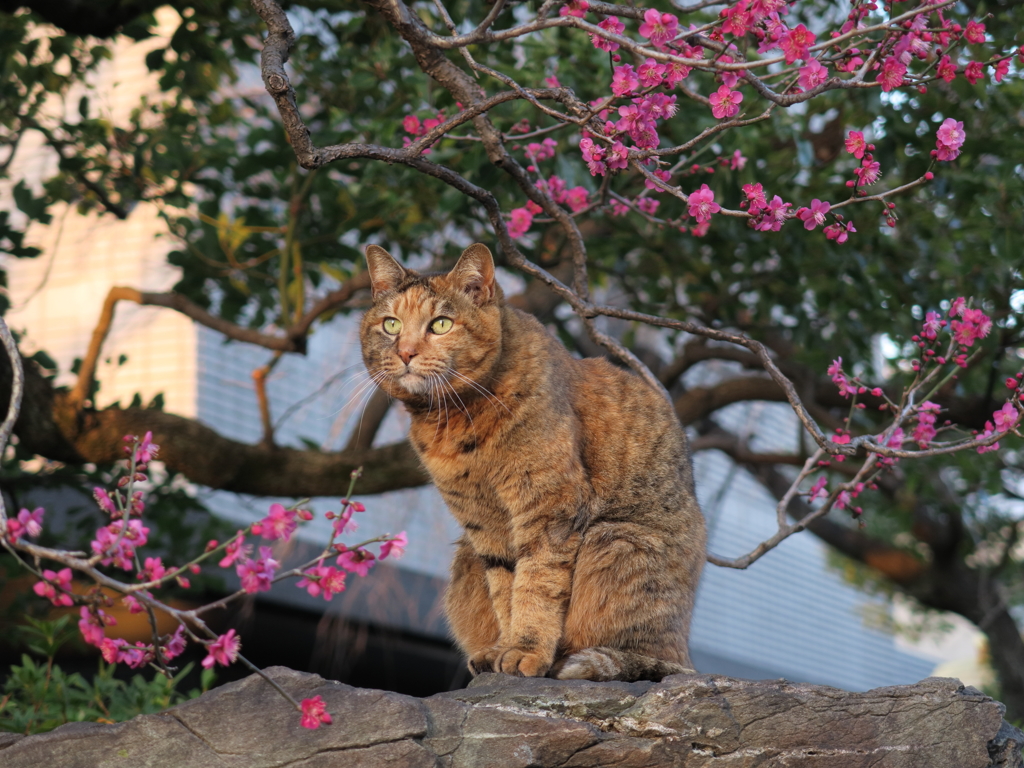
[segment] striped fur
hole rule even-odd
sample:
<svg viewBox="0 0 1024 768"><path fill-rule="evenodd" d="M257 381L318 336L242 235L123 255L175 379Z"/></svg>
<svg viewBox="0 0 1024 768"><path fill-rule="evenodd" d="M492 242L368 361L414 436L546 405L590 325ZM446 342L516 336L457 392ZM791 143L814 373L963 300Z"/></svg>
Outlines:
<svg viewBox="0 0 1024 768"><path fill-rule="evenodd" d="M505 305L488 249L479 243L467 249L451 273L423 275L405 269L377 245L366 249L375 300L361 327L364 362L379 385L405 405L411 416L410 440L464 533L458 542L445 603L450 626L474 673L491 670L520 675L607 680L655 679L690 668L687 638L697 583L705 557L705 527L693 490L692 471L685 436L669 403L638 378L601 359L574 359L534 318ZM438 335L430 329L438 316L452 319L452 329ZM383 323L390 318L402 321L398 335L387 334Z"/></svg>

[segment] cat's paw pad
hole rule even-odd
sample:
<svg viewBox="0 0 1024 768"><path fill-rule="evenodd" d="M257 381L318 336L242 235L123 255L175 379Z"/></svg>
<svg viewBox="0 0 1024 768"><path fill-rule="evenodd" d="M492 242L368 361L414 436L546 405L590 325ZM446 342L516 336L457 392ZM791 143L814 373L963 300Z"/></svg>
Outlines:
<svg viewBox="0 0 1024 768"><path fill-rule="evenodd" d="M512 675L527 677L543 677L551 666L551 659L536 653L529 652L518 648L509 648L504 651L497 663L496 670Z"/></svg>

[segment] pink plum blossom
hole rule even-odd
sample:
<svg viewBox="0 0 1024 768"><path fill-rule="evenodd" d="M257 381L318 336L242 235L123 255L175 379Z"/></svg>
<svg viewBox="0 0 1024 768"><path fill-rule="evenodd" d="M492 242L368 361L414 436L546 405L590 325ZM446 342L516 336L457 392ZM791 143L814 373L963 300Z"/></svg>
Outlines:
<svg viewBox="0 0 1024 768"><path fill-rule="evenodd" d="M978 44L985 42L985 25L979 22L972 20L967 23L964 33L964 37L971 43Z"/></svg>
<svg viewBox="0 0 1024 768"><path fill-rule="evenodd" d="M999 84L1008 73L1010 64L1009 59L1003 59L995 64L994 80Z"/></svg>
<svg viewBox="0 0 1024 768"><path fill-rule="evenodd" d="M117 509L114 501L106 490L96 486L93 493L95 499L101 510L111 515L117 514Z"/></svg>
<svg viewBox="0 0 1024 768"><path fill-rule="evenodd" d="M933 440L937 433L934 426L936 419L936 415L941 409L940 405L927 401L921 405L917 417L917 422L912 437L915 442L922 448L927 448L928 444Z"/></svg>
<svg viewBox="0 0 1024 768"><path fill-rule="evenodd" d="M219 563L220 567L225 568L231 565L240 558L245 558L251 550L251 545L245 545L243 535L240 530L231 542L227 545L225 557Z"/></svg>
<svg viewBox="0 0 1024 768"><path fill-rule="evenodd" d="M858 186L867 186L875 184L879 179L881 175L880 170L880 162L873 160L869 160L866 156L862 161L861 166L853 170L858 179Z"/></svg>
<svg viewBox="0 0 1024 768"><path fill-rule="evenodd" d="M566 4L562 6L559 12L560 16L573 16L579 18L583 18L589 6L588 0L569 0Z"/></svg>
<svg viewBox="0 0 1024 768"><path fill-rule="evenodd" d="M145 607L134 595L130 594L122 598L122 603L127 607L130 614L137 614L145 611Z"/></svg>
<svg viewBox="0 0 1024 768"><path fill-rule="evenodd" d="M354 550L350 550L341 545L336 545L340 547L340 554L337 559L337 565L348 572L355 573L361 577L365 577L374 563L375 557L372 553L360 548Z"/></svg>
<svg viewBox="0 0 1024 768"><path fill-rule="evenodd" d="M16 517L7 520L7 529L6 533L9 540L15 541L26 535L36 539L41 534L44 509L40 507L30 512L23 507Z"/></svg>
<svg viewBox="0 0 1024 768"><path fill-rule="evenodd" d="M142 572L138 575L145 581L156 581L160 579L166 574L167 570L163 564L161 558L157 558L147 557L144 562Z"/></svg>
<svg viewBox="0 0 1024 768"><path fill-rule="evenodd" d="M166 660L171 660L179 655L185 650L187 643L184 634L185 629L183 625L179 625L164 647L163 651L163 655Z"/></svg>
<svg viewBox="0 0 1024 768"><path fill-rule="evenodd" d="M722 83L730 88L734 88L739 81L740 72L728 70L718 72L718 78ZM726 54L724 54L718 57L718 61L723 64L731 63L734 61L732 57Z"/></svg>
<svg viewBox="0 0 1024 768"><path fill-rule="evenodd" d="M660 203L658 200L648 197L642 197L636 199L635 203L637 207L642 212L652 216L655 215Z"/></svg>
<svg viewBox="0 0 1024 768"><path fill-rule="evenodd" d="M316 729L320 727L321 723L328 724L332 724L332 717L326 710L326 706L319 694L311 698L303 699L301 703L302 716L301 721L302 727L310 729ZM581 0L585 4L587 0Z"/></svg>
<svg viewBox="0 0 1024 768"><path fill-rule="evenodd" d="M993 412L993 418L997 432L1006 432L1013 428L1019 419L1019 413L1012 403L1006 401L1000 410Z"/></svg>
<svg viewBox="0 0 1024 768"><path fill-rule="evenodd" d="M149 528L142 525L140 520L130 520L122 537L121 532L124 527L124 521L119 519L104 527L99 528L96 533L98 537L90 543L94 554L103 556L100 562L104 565L112 564L127 571L133 570L134 565L133 560L135 548L147 544Z"/></svg>
<svg viewBox="0 0 1024 768"><path fill-rule="evenodd" d="M647 58L638 68L637 73L640 83L645 88L649 88L656 87L662 83L664 73L666 69L665 65L659 63L655 60L651 58Z"/></svg>
<svg viewBox="0 0 1024 768"><path fill-rule="evenodd" d="M818 226L824 224L826 216L831 208L831 204L815 198L812 201L810 208L802 208L797 212L797 216L803 221L806 230L813 230Z"/></svg>
<svg viewBox="0 0 1024 768"><path fill-rule="evenodd" d="M679 62L674 61L666 63L666 68L664 74L664 83L667 88L673 88L690 74L691 68Z"/></svg>
<svg viewBox="0 0 1024 768"><path fill-rule="evenodd" d="M984 66L981 62L973 61L966 66L964 73L965 78L973 85L984 79Z"/></svg>
<svg viewBox="0 0 1024 768"><path fill-rule="evenodd" d="M712 113L715 118L720 119L735 116L739 111L739 105L743 100L743 94L738 91L733 91L723 84L715 93L711 94L709 98L712 108Z"/></svg>
<svg viewBox="0 0 1024 768"><path fill-rule="evenodd" d="M660 46L665 44L675 38L678 33L678 18L672 14L659 12L655 9L648 9L644 15L644 21L639 28L639 34L650 40L653 45Z"/></svg>
<svg viewBox="0 0 1024 768"><path fill-rule="evenodd" d="M210 669L216 664L226 666L234 662L237 658L241 643L237 637L234 629L230 629L207 646L208 655L200 662L205 669Z"/></svg>
<svg viewBox="0 0 1024 768"><path fill-rule="evenodd" d="M827 239L833 240L839 244L842 244L846 242L850 233L854 233L857 231L851 220L846 222L836 223L825 227L823 231Z"/></svg>
<svg viewBox="0 0 1024 768"><path fill-rule="evenodd" d="M882 71L876 80L881 84L883 92L889 92L897 88L903 84L907 69L906 65L895 57L890 57L883 62Z"/></svg>
<svg viewBox="0 0 1024 768"><path fill-rule="evenodd" d="M586 188L581 186L577 186L565 193L564 200L565 204L569 207L572 212L578 213L584 210L589 204L589 194Z"/></svg>
<svg viewBox="0 0 1024 768"><path fill-rule="evenodd" d="M638 76L634 69L631 65L626 64L621 66L614 67L611 88L613 94L620 97L629 95L640 86L640 81Z"/></svg>
<svg viewBox="0 0 1024 768"><path fill-rule="evenodd" d="M922 327L921 335L928 340L935 340L939 331L944 324L939 313L932 311L926 313L925 321Z"/></svg>
<svg viewBox="0 0 1024 768"><path fill-rule="evenodd" d="M742 0L734 6L720 11L720 18L725 19L721 29L723 33L741 37L747 34L751 29L755 22L753 13L748 9L746 0Z"/></svg>
<svg viewBox="0 0 1024 768"><path fill-rule="evenodd" d="M390 555L396 558L401 558L408 543L407 534L403 531L393 538L383 543L380 548L380 559L382 560Z"/></svg>
<svg viewBox="0 0 1024 768"><path fill-rule="evenodd" d="M616 140L607 151L606 160L608 168L613 169L624 169L628 167L628 149L621 142Z"/></svg>
<svg viewBox="0 0 1024 768"><path fill-rule="evenodd" d="M950 325L954 340L963 348L970 348L975 341L988 335L992 327L992 320L979 309L965 309L961 313L961 319L952 321Z"/></svg>
<svg viewBox="0 0 1024 768"><path fill-rule="evenodd" d="M32 590L41 597L46 597L55 606L72 606L74 601L69 593L71 589L72 572L70 568L64 568L57 572L47 569L42 571L44 581L37 582ZM58 595L57 589L62 590Z"/></svg>
<svg viewBox="0 0 1024 768"><path fill-rule="evenodd" d="M82 606L80 610L80 619L78 623L79 628L85 642L96 647L100 647L105 637L104 632L104 626L117 624L115 620L101 609L96 608L94 613L88 606Z"/></svg>
<svg viewBox="0 0 1024 768"><path fill-rule="evenodd" d="M955 159L959 154L966 137L963 127L963 123L947 117L940 126L936 133L937 160L947 161Z"/></svg>
<svg viewBox="0 0 1024 768"><path fill-rule="evenodd" d="M311 596L316 597L322 593L325 600L331 600L333 596L345 590L346 573L332 566L325 566L321 564L306 571L303 579L296 584L300 588L305 587Z"/></svg>
<svg viewBox="0 0 1024 768"><path fill-rule="evenodd" d="M750 183L742 186L742 191L746 199L740 206L745 207L749 206L748 211L751 215L756 216L763 209L767 207L767 201L761 183Z"/></svg>
<svg viewBox="0 0 1024 768"><path fill-rule="evenodd" d="M779 42L785 56L786 64L793 64L797 59L807 60L811 57L809 48L815 41L816 35L801 24L785 34Z"/></svg>
<svg viewBox="0 0 1024 768"><path fill-rule="evenodd" d="M669 95L662 93L652 93L634 101L639 107L642 114L652 120L672 118L676 113L678 108L676 104L677 98L675 95Z"/></svg>
<svg viewBox="0 0 1024 768"><path fill-rule="evenodd" d="M517 239L523 237L530 228L532 224L533 214L526 208L516 208L511 211L511 219L508 228L509 236L513 239Z"/></svg>
<svg viewBox="0 0 1024 768"><path fill-rule="evenodd" d="M404 130L413 136L419 136L423 131L420 119L416 116L411 114L404 117L402 123Z"/></svg>
<svg viewBox="0 0 1024 768"><path fill-rule="evenodd" d="M249 594L261 591L269 591L272 585L274 573L281 564L272 557L273 552L270 547L264 546L259 549L260 557L256 559L248 559L236 565L236 572L240 579L243 590Z"/></svg>
<svg viewBox="0 0 1024 768"><path fill-rule="evenodd" d="M722 206L715 202L715 197L714 193L707 184L702 184L698 190L690 194L687 199L688 205L688 213L696 219L698 223L703 223L709 221L712 215L720 211Z"/></svg>
<svg viewBox="0 0 1024 768"><path fill-rule="evenodd" d="M297 527L296 514L295 510L289 510L279 503L275 503L270 506L269 514L258 523L259 529L253 528L253 532L260 532L265 539L272 540L281 539L287 542Z"/></svg>
<svg viewBox="0 0 1024 768"><path fill-rule="evenodd" d="M827 485L827 477L823 474L814 484L810 490L809 499L813 501L820 498L825 498L828 496Z"/></svg>
<svg viewBox="0 0 1024 768"><path fill-rule="evenodd" d="M147 431L138 446L136 454L136 461L141 464L146 464L156 458L160 446L152 443L152 431Z"/></svg>
<svg viewBox="0 0 1024 768"><path fill-rule="evenodd" d="M335 536L340 534L354 532L358 529L358 525L352 520L354 510L350 507L346 507L334 519L332 524ZM512 232L511 227L509 231L511 237L517 237ZM529 228L529 222L526 227Z"/></svg>
<svg viewBox="0 0 1024 768"><path fill-rule="evenodd" d="M798 81L801 88L805 90L810 90L825 82L828 77L828 69L817 60L812 58L808 61L807 65L799 69L799 77Z"/></svg>
<svg viewBox="0 0 1024 768"><path fill-rule="evenodd" d="M653 176L667 184L671 179L671 171L657 169L651 172ZM664 190L648 178L645 182L645 187L656 192L661 192Z"/></svg>
<svg viewBox="0 0 1024 768"><path fill-rule="evenodd" d="M944 55L940 61L937 70L938 76L948 83L953 81L956 76L957 68L955 64L952 60L949 55Z"/></svg>
<svg viewBox="0 0 1024 768"><path fill-rule="evenodd" d="M616 17L610 16L599 22L598 27L611 33L619 35L623 34L625 28L623 23ZM592 43L597 49L611 52L616 50L620 47L618 43L606 39L596 34L592 34L591 39Z"/></svg>
<svg viewBox="0 0 1024 768"><path fill-rule="evenodd" d="M729 160L729 166L731 170L742 170L745 166L747 162L747 158L743 156L741 150L736 149Z"/></svg>
<svg viewBox="0 0 1024 768"><path fill-rule="evenodd" d="M765 207L760 218L755 225L755 229L759 231L779 231L788 216L788 209L792 204L783 201L780 196L775 195L771 201Z"/></svg>
<svg viewBox="0 0 1024 768"><path fill-rule="evenodd" d="M834 360L827 370L828 375L839 390L839 393L845 398L858 393L858 388L849 382L842 368L842 358L839 357Z"/></svg>
<svg viewBox="0 0 1024 768"><path fill-rule="evenodd" d="M997 433L996 429L991 421L985 421L985 432L979 437L982 439L987 439L996 435ZM980 446L976 449L978 454L983 454L989 452L993 452L999 449L999 443L998 441L986 446Z"/></svg>
<svg viewBox="0 0 1024 768"><path fill-rule="evenodd" d="M866 151L867 145L863 132L857 131L850 131L845 141L845 146L848 152L858 159L862 159Z"/></svg>

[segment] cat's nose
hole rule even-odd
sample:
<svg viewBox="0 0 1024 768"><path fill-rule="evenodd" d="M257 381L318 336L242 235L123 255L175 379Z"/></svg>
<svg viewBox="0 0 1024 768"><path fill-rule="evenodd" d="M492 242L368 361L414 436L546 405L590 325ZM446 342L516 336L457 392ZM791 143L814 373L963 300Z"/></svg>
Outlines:
<svg viewBox="0 0 1024 768"><path fill-rule="evenodd" d="M406 365L408 365L412 358L418 354L412 350L399 350L399 356Z"/></svg>

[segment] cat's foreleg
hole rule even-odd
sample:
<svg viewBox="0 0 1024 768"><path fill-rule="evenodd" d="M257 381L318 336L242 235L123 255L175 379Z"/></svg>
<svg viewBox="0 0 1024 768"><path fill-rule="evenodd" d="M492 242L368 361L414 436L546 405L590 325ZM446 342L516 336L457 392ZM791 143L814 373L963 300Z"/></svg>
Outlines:
<svg viewBox="0 0 1024 768"><path fill-rule="evenodd" d="M552 665L563 633L564 621L572 586L572 571L580 538L577 534L556 542L561 537L541 536L522 549L516 564L512 587L510 628L502 636L499 647L492 650L494 670L510 674L532 677L545 675Z"/></svg>
<svg viewBox="0 0 1024 768"><path fill-rule="evenodd" d="M457 644L467 656L470 662L470 670L475 674L485 669L474 667L473 660L499 643L500 627L492 603L488 587L485 564L468 543L460 538L451 567L451 576L445 595L446 613L453 636Z"/></svg>

